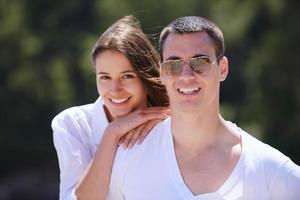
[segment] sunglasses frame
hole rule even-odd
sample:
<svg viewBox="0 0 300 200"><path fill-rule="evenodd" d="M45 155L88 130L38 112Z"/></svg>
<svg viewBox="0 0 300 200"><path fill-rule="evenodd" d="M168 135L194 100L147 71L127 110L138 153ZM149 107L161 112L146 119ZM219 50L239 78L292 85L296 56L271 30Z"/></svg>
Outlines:
<svg viewBox="0 0 300 200"><path fill-rule="evenodd" d="M184 64L186 64L187 63L192 70L197 73L200 74L206 71L211 68L212 65L218 60L221 55L217 56L213 61L211 58L211 57L204 55L200 56L194 57L188 59L187 61L183 61L183 59L167 60L163 62L160 62L160 70L166 75L170 75L174 76L179 75L182 71ZM206 63L205 70L202 64L202 69L201 67L196 68L196 66L192 65L191 62L198 59L205 60ZM164 72L163 68L165 67L162 67L168 63L170 63L171 69L172 67L172 65L179 65L176 70L168 69L168 72ZM201 70L199 69L201 68ZM175 72L177 73L174 73Z"/></svg>

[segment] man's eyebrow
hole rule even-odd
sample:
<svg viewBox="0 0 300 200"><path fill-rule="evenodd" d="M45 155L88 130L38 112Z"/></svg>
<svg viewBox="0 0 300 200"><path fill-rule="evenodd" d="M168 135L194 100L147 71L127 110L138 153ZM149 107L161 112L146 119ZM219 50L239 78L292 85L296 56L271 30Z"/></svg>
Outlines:
<svg viewBox="0 0 300 200"><path fill-rule="evenodd" d="M166 60L178 60L183 58L176 56L175 56L171 56L165 59ZM189 57L192 58L203 56L208 56L208 55L200 53L198 54L193 55L195 56Z"/></svg>
<svg viewBox="0 0 300 200"><path fill-rule="evenodd" d="M180 57L176 56L171 56L165 59L166 60L175 60L182 59Z"/></svg>
<svg viewBox="0 0 300 200"><path fill-rule="evenodd" d="M193 56L192 57L192 58L204 56L211 57L209 55L198 53L200 54L197 54Z"/></svg>

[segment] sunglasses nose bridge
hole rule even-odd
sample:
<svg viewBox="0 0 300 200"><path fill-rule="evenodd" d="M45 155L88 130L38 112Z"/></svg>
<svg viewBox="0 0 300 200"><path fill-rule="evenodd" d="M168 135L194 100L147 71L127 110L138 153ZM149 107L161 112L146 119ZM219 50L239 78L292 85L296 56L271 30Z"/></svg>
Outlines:
<svg viewBox="0 0 300 200"><path fill-rule="evenodd" d="M181 64L183 68L185 66L183 65L188 65L189 67L189 62L190 64L189 60L183 61L185 60L181 60Z"/></svg>
<svg viewBox="0 0 300 200"><path fill-rule="evenodd" d="M194 76L194 72L191 66L190 65L190 60L185 60L187 61L181 61L181 66L182 64L181 71L180 75L183 76Z"/></svg>

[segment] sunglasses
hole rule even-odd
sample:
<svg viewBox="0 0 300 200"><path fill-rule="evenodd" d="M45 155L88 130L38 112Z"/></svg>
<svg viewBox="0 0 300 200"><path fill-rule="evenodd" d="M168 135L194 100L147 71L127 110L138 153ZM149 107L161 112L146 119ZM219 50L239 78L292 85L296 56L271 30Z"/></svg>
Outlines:
<svg viewBox="0 0 300 200"><path fill-rule="evenodd" d="M172 76L180 75L182 71L183 67L183 66L186 62L190 66L193 71L200 74L209 70L212 66L218 59L220 56L220 55L214 60L213 60L208 56L201 56L190 58L189 60L185 61L184 61L181 59L171 60L167 60L161 63L160 64L160 68L163 75Z"/></svg>

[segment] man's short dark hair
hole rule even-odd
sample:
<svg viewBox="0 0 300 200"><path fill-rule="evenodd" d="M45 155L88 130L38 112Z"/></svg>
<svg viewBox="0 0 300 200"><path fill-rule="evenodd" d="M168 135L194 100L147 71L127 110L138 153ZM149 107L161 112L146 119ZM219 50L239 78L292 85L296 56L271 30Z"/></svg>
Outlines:
<svg viewBox="0 0 300 200"><path fill-rule="evenodd" d="M216 57L220 55L219 59L223 57L225 53L225 47L223 34L220 28L214 23L207 19L203 17L197 16L184 16L186 17L181 17L176 19L170 23L167 27L165 27L161 33L159 40L159 50L161 58L162 61L163 59L163 55L162 53L165 41L170 33L181 34L191 33L198 32L206 32L212 40L214 42L215 48Z"/></svg>

